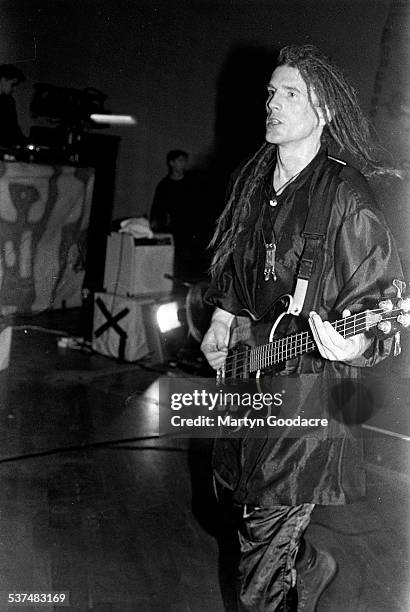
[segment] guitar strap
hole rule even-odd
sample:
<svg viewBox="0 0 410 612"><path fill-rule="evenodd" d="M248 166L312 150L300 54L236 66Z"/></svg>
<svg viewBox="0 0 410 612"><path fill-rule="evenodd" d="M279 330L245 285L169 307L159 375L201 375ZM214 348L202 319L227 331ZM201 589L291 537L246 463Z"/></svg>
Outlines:
<svg viewBox="0 0 410 612"><path fill-rule="evenodd" d="M307 313L314 303L315 283L309 283L314 272L317 272L317 265L325 239L328 227L333 201L339 181L337 176L345 163L334 158L329 158L336 162L317 169L314 174L309 193L309 206L308 213L302 234L304 238L304 245L299 265L297 280L290 313L298 316L304 308Z"/></svg>

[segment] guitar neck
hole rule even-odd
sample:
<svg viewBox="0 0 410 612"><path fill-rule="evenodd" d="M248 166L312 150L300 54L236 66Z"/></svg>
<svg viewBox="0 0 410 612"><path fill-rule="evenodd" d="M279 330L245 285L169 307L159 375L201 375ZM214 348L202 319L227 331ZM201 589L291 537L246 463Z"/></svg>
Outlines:
<svg viewBox="0 0 410 612"><path fill-rule="evenodd" d="M217 373L217 380L221 385L227 379L249 378L250 373L268 369L276 364L316 350L316 346L312 337L308 331L304 331L272 341L257 347L251 348L247 345L235 347L228 355L225 364ZM343 318L332 323L333 328L344 338L348 338L378 326L382 333L392 335L398 331L398 325L405 328L410 326L410 297L402 297L403 285L400 280L394 280L393 284L397 291L397 297L380 300L376 309L369 310ZM285 295L277 301L282 311L276 319L278 321L289 312L289 295Z"/></svg>
<svg viewBox="0 0 410 612"><path fill-rule="evenodd" d="M311 335L308 330L278 339L263 345L253 348L249 352L249 371L252 372L268 368L283 361L297 357L305 353L311 352L315 350L316 346ZM370 321L369 315L369 311L356 314L331 323L338 333L345 338L351 337L368 329L377 323Z"/></svg>

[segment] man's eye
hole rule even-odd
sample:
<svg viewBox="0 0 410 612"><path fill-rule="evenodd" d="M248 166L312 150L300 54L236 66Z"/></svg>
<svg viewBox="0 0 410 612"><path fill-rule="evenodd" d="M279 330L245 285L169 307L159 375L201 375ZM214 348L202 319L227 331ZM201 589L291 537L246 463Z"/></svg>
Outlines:
<svg viewBox="0 0 410 612"><path fill-rule="evenodd" d="M292 91L289 91L288 94L288 96L292 98L296 97L296 93Z"/></svg>

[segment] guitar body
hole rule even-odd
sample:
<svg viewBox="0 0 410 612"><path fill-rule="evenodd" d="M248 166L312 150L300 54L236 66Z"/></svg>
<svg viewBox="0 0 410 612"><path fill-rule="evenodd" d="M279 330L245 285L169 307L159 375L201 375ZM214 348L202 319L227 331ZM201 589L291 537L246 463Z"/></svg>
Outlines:
<svg viewBox="0 0 410 612"><path fill-rule="evenodd" d="M285 294L276 300L273 306L272 310L272 314L274 321L271 330L269 334L269 342L272 342L274 338L277 329L282 320L289 314L292 306L293 301L293 297L289 294Z"/></svg>
<svg viewBox="0 0 410 612"><path fill-rule="evenodd" d="M289 314L293 300L292 296L288 294L284 294L275 301L272 307L269 317L265 323L256 323L248 317L238 316L235 319L235 323L231 331L231 336L229 345L229 349L233 351L240 345L255 345L255 330L261 329L262 331L256 336L266 341L272 342L279 326L286 316L294 316Z"/></svg>
<svg viewBox="0 0 410 612"><path fill-rule="evenodd" d="M246 360L243 359L243 355L248 353L249 351L268 339L268 343L272 343L277 333L281 323L285 321L287 317L294 317L290 313L293 301L293 297L288 294L284 294L275 301L271 309L269 316L269 320L265 323L255 323L248 317L240 316L236 317L234 326L231 331L228 359L231 365L227 378L230 380L239 379L248 379L249 375ZM258 380L262 374L261 369L258 369L252 373Z"/></svg>

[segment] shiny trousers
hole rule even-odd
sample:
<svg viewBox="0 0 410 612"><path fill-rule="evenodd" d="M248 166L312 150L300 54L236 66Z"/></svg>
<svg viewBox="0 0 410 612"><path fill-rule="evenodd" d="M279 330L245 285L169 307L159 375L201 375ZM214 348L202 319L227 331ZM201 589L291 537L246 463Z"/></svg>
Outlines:
<svg viewBox="0 0 410 612"><path fill-rule="evenodd" d="M297 608L296 579L295 561L301 539L310 521L310 517L314 508L314 504L304 504L296 506L275 506L268 508L243 507L243 516L240 522L239 531L240 553L238 595L238 609L242 612L295 612Z"/></svg>

